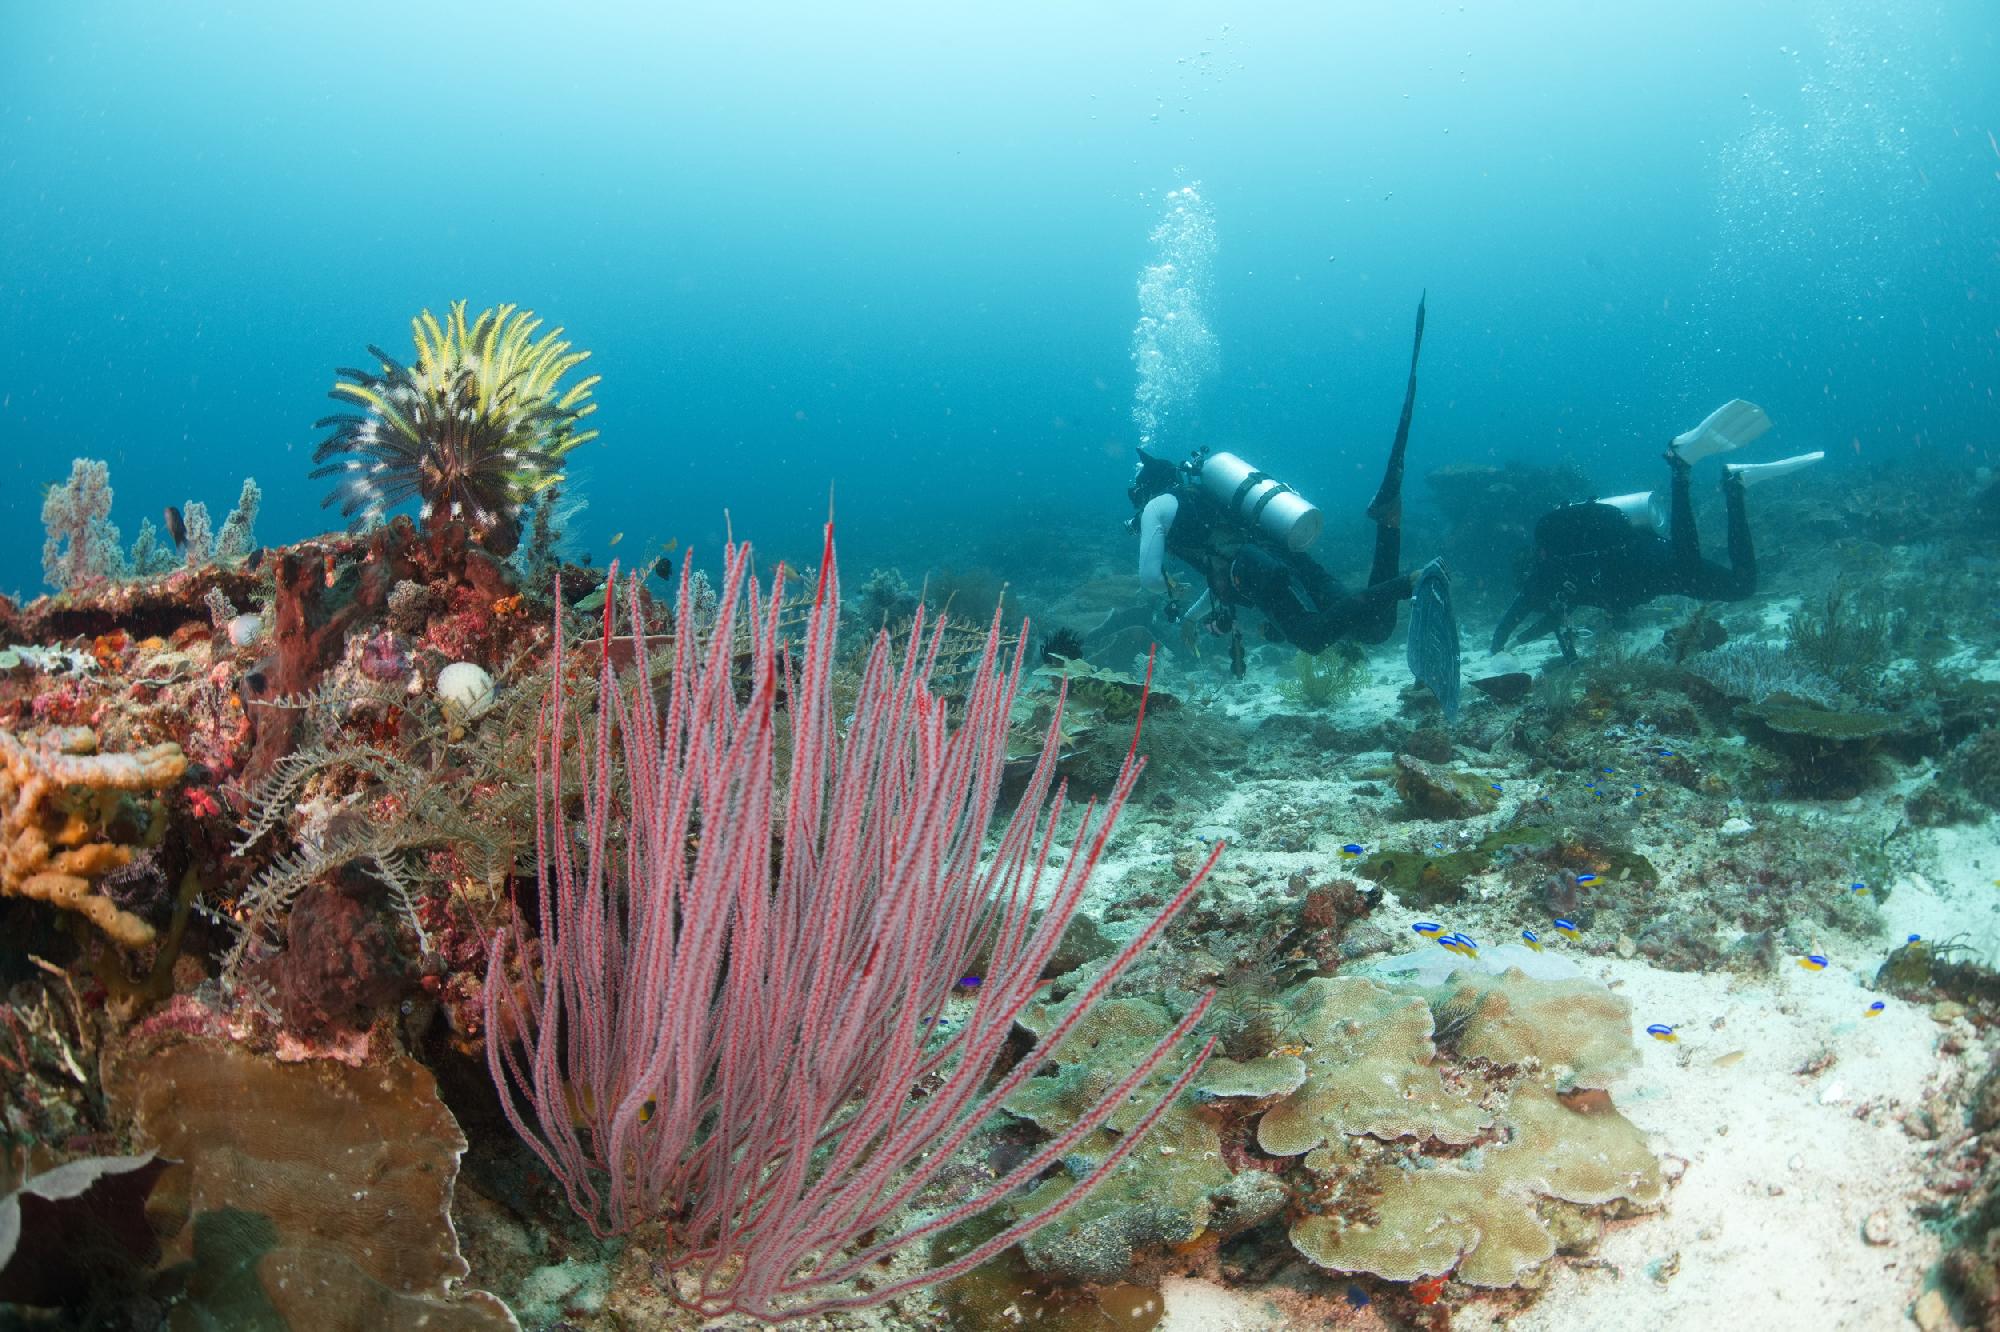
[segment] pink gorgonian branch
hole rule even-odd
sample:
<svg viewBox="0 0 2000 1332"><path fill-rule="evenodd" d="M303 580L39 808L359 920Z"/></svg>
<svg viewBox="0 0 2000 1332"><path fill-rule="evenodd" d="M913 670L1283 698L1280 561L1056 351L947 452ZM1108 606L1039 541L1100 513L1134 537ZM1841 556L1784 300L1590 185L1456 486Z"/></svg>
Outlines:
<svg viewBox="0 0 2000 1332"><path fill-rule="evenodd" d="M998 609L955 725L928 684L942 644L942 623L926 636L921 610L899 663L886 633L878 634L844 716L832 688L840 600L829 524L814 605L797 654L779 638L783 569L762 598L744 544L728 546L710 633L678 632L663 697L650 681L636 577L626 588L637 661L621 682L611 653L614 597L607 597L595 709L578 716L565 689L571 670L557 614L553 685L541 711L537 764L539 947L523 947L520 927L493 939L485 988L489 1064L512 1126L561 1182L572 1207L603 1235L661 1216L668 1226L667 1263L685 1284L674 1296L702 1311L780 1318L872 1304L969 1270L1058 1216L1115 1169L1208 1056L1184 1051L1174 1086L1076 1189L946 1265L862 1288L854 1281L896 1251L999 1203L1049 1170L1129 1099L1203 1017L1207 996L1078 1122L971 1198L917 1222L904 1212L1190 900L1221 847L1077 997L1029 1055L994 1077L1016 1019L1032 1000L1143 765L1134 740L1107 799L1089 802L1057 858L1066 794L1055 778L1062 700L1014 814L992 835L1027 635L1003 661ZM981 958L983 981L954 1030L935 1025L961 978ZM683 564L676 625L696 624L687 566ZM782 702L790 734L781 761L777 717Z"/></svg>

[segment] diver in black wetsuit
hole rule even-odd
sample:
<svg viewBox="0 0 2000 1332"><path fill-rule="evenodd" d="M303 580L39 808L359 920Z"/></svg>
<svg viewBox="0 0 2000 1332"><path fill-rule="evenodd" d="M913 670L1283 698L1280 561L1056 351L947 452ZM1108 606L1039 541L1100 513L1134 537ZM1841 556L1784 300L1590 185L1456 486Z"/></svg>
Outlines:
<svg viewBox="0 0 2000 1332"><path fill-rule="evenodd" d="M1566 505L1543 516L1536 524L1533 550L1524 585L1503 616L1492 638L1491 652L1502 652L1524 618L1538 616L1523 636L1524 641L1553 632L1567 661L1576 657L1569 612L1582 605L1622 613L1666 593L1711 600L1740 600L1755 593L1757 568L1743 494L1747 483L1796 470L1823 457L1815 453L1764 464L1727 465L1722 485L1728 512L1728 567L1702 558L1690 498L1690 474L1695 460L1749 443L1769 428L1769 418L1756 406L1738 399L1717 410L1698 428L1678 437L1665 455L1670 471L1670 496L1664 536L1657 530L1662 518L1654 495L1647 493Z"/></svg>
<svg viewBox="0 0 2000 1332"><path fill-rule="evenodd" d="M1206 584L1207 623L1212 632L1236 634L1235 607L1250 607L1263 613L1278 636L1310 654L1341 640L1375 644L1387 640L1395 629L1398 602L1410 598L1417 574L1400 572L1402 480L1424 322L1424 305L1420 300L1405 403L1382 481L1366 512L1376 527L1373 557L1366 585L1350 594L1307 551L1322 526L1319 512L1290 489L1229 454L1200 451L1180 466L1141 450L1138 471L1127 495L1137 511L1130 526L1141 536L1140 576L1147 590L1168 592L1168 617L1178 620L1185 612L1165 566L1169 553L1199 570Z"/></svg>

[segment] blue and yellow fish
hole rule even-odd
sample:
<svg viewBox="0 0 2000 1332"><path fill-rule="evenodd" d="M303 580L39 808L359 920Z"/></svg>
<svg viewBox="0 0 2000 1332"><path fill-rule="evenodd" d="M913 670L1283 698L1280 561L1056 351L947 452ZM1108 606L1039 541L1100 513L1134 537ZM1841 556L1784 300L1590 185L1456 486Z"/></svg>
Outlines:
<svg viewBox="0 0 2000 1332"><path fill-rule="evenodd" d="M1557 918L1553 923L1553 928L1559 933L1573 940L1580 939L1580 929L1572 922L1566 919Z"/></svg>
<svg viewBox="0 0 2000 1332"><path fill-rule="evenodd" d="M1906 946L1920 946L1922 942L1922 938L1920 934L1911 933L1906 938Z"/></svg>
<svg viewBox="0 0 2000 1332"><path fill-rule="evenodd" d="M1885 1002L1878 1000L1871 1003L1865 1011L1863 1016L1867 1018L1871 1018L1879 1016L1885 1009Z"/></svg>
<svg viewBox="0 0 2000 1332"><path fill-rule="evenodd" d="M1671 1043L1677 1043L1678 1039L1674 1026L1655 1022L1646 1028L1647 1034L1660 1041Z"/></svg>
<svg viewBox="0 0 2000 1332"><path fill-rule="evenodd" d="M1865 894L1869 891L1865 882L1856 881L1850 884L1849 889L1850 893L1857 894Z"/></svg>
<svg viewBox="0 0 2000 1332"><path fill-rule="evenodd" d="M1351 842L1340 847L1340 853L1343 858L1355 859L1365 855L1365 848L1362 844Z"/></svg>
<svg viewBox="0 0 2000 1332"><path fill-rule="evenodd" d="M1580 886L1586 886L1597 881L1598 876L1594 873L1585 872L1575 875L1575 882Z"/></svg>
<svg viewBox="0 0 2000 1332"><path fill-rule="evenodd" d="M1421 936L1427 938L1440 936L1443 932L1443 928L1439 923L1428 921L1418 921L1411 925L1412 930Z"/></svg>
<svg viewBox="0 0 2000 1332"><path fill-rule="evenodd" d="M1440 944L1449 950L1469 958L1474 958L1478 955L1476 942L1461 932L1454 932L1439 939Z"/></svg>
<svg viewBox="0 0 2000 1332"><path fill-rule="evenodd" d="M1521 938L1526 945L1536 952L1543 952L1544 948L1535 932L1531 929L1524 928L1521 932Z"/></svg>
<svg viewBox="0 0 2000 1332"><path fill-rule="evenodd" d="M1798 966L1811 971L1820 971L1825 969L1828 964L1827 956L1814 952L1801 956L1798 960Z"/></svg>

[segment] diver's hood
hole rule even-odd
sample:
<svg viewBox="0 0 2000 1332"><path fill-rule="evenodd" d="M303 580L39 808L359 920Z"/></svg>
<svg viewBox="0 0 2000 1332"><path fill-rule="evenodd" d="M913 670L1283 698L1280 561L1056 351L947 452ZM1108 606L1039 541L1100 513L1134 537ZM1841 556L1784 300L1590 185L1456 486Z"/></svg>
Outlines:
<svg viewBox="0 0 2000 1332"><path fill-rule="evenodd" d="M1180 467L1168 459L1149 453L1141 446L1137 451L1138 461L1128 494L1135 506L1140 505L1155 496L1170 491L1179 483Z"/></svg>

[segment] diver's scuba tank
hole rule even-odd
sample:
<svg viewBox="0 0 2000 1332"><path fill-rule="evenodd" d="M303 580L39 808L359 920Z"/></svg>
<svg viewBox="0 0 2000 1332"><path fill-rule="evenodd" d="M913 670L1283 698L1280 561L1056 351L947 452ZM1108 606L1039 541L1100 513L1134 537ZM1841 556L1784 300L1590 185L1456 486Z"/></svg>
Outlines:
<svg viewBox="0 0 2000 1332"><path fill-rule="evenodd" d="M1665 534L1669 524L1668 507L1658 492L1646 491L1599 499L1595 502L1617 509L1637 529L1659 535Z"/></svg>
<svg viewBox="0 0 2000 1332"><path fill-rule="evenodd" d="M1197 488L1246 526L1257 531L1279 545L1294 552L1303 552L1315 543L1324 525L1321 512L1292 488L1262 472L1232 452L1197 451L1185 465Z"/></svg>

